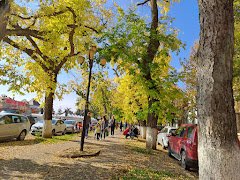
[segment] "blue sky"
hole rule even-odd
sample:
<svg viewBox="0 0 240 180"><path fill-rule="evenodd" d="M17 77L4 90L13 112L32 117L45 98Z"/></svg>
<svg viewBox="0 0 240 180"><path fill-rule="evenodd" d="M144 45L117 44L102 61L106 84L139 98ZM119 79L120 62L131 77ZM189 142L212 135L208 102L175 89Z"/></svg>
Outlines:
<svg viewBox="0 0 240 180"><path fill-rule="evenodd" d="M181 68L179 61L180 59L184 59L189 57L190 52L191 48L194 43L199 37L199 26L198 11L198 7L197 0L181 0L181 2L173 4L169 13L169 17L170 16L176 19L171 25L179 30L179 38L182 42L186 44L185 49L181 49L181 51L178 55L174 54L172 55L173 57L171 64L178 70ZM56 100L54 102L54 109L57 111L58 108L64 108L69 107L75 110L75 104L77 96L73 93L64 96L62 101ZM141 0L115 0L121 7L125 9L132 3L141 2ZM150 11L149 7L146 6L138 8L138 12L142 15L150 16ZM15 93L15 99L20 100L25 99L29 100L35 96L33 92L32 94L26 94L25 96L21 96ZM63 73L65 74L60 74L59 80L62 82L65 82L73 77L69 74ZM4 94L13 97L12 93L7 91L7 86L0 86L0 94Z"/></svg>

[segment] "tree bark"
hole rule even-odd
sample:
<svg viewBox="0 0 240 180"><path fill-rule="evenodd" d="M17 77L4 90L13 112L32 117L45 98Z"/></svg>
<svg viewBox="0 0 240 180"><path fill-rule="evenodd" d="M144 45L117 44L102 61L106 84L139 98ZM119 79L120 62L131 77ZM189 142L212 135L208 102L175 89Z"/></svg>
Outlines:
<svg viewBox="0 0 240 180"><path fill-rule="evenodd" d="M150 0L151 8L151 12L152 20L151 24L150 41L148 46L147 51L146 57L143 58L143 66L142 68L144 73L144 77L147 81L152 83L152 87L149 87L149 90L154 89L156 88L154 84L154 81L151 76L151 68L150 66L153 61L156 54L158 50L160 44L158 39L156 38L158 25L158 11L157 0ZM149 108L147 123L146 143L146 148L149 149L156 149L157 138L156 131L157 122L158 118L155 112L153 110L152 112L152 107L153 103L159 101L149 96L148 103L148 110Z"/></svg>
<svg viewBox="0 0 240 180"><path fill-rule="evenodd" d="M149 103L149 108L148 117L146 133L146 147L147 149L151 149L156 150L157 144L157 129L156 129L158 117L155 112L152 112L151 109L154 102L156 102L156 100L152 100L150 99L148 103Z"/></svg>
<svg viewBox="0 0 240 180"><path fill-rule="evenodd" d="M234 103L232 85L233 60L234 44L234 32L233 5L233 0L215 0L211 1L207 0L199 0L200 18L200 25L201 29L200 36L200 43L198 55L197 79L199 84L198 89L198 99L197 103L198 109L199 133L198 156L199 154L199 178L203 180L210 179L226 180L227 179L236 180L240 179L240 151L237 140L236 118L234 108Z"/></svg>
<svg viewBox="0 0 240 180"><path fill-rule="evenodd" d="M52 136L52 121L53 105L54 96L56 88L57 78L57 74L55 73L50 73L48 74L53 74L54 78L53 79L54 86L49 88L49 91L51 92L47 92L45 98L44 115L44 121L45 121L42 133L42 137L47 138L51 138Z"/></svg>
<svg viewBox="0 0 240 180"><path fill-rule="evenodd" d="M7 15L8 12L9 14L10 8L9 1L7 0L3 0L1 1L0 2L0 23L1 21L0 26L0 42L3 39L6 33L6 30L8 18L6 15Z"/></svg>

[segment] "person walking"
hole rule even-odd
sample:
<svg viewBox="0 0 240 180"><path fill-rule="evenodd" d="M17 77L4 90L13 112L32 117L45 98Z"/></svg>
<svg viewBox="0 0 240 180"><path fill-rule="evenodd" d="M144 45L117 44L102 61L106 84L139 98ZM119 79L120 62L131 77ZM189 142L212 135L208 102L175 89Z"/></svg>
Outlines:
<svg viewBox="0 0 240 180"><path fill-rule="evenodd" d="M100 140L101 128L101 127L100 123L97 123L95 131L96 133L97 140Z"/></svg>
<svg viewBox="0 0 240 180"><path fill-rule="evenodd" d="M102 135L101 139L105 138L103 139L107 138L105 137L108 136L108 122L105 115L104 117L103 115L102 122Z"/></svg>
<svg viewBox="0 0 240 180"><path fill-rule="evenodd" d="M91 122L91 112L88 112L86 120L86 124L85 133L85 137L87 140L88 136L88 132Z"/></svg>
<svg viewBox="0 0 240 180"><path fill-rule="evenodd" d="M112 137L114 134L115 127L116 125L116 121L114 116L113 114L111 121L110 120L111 132Z"/></svg>
<svg viewBox="0 0 240 180"><path fill-rule="evenodd" d="M123 124L121 120L120 125L120 132L122 132Z"/></svg>

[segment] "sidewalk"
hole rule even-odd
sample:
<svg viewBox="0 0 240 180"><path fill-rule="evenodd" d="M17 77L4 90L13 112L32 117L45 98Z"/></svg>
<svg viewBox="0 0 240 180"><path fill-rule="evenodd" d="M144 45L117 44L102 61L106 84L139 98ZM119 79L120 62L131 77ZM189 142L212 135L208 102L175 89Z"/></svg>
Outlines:
<svg viewBox="0 0 240 180"><path fill-rule="evenodd" d="M168 157L166 153L161 151L156 151L149 153L145 151L145 143L135 140L124 139L124 137L119 133L113 137L109 136L105 140L97 141L91 136L85 140L85 144L84 149L87 150L96 151L101 150L100 156L89 158L70 159L58 157L60 155L66 153L66 151L79 150L79 141L80 137L76 136L75 141L65 141L55 144L44 144L40 143L38 144L6 146L4 144L0 144L0 175L1 179L94 179L118 179L128 174L129 170L132 170L137 172L146 169L150 169L154 171L164 171L171 172L175 178L172 179L187 179L197 179L197 173L185 171L181 168L177 161Z"/></svg>

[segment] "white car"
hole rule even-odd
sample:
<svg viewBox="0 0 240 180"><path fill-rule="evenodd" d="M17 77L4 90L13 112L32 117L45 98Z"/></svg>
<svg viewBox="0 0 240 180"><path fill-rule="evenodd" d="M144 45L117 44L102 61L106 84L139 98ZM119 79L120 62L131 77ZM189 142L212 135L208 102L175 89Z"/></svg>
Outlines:
<svg viewBox="0 0 240 180"><path fill-rule="evenodd" d="M78 126L77 125L77 121L73 120L65 120L64 123L66 126L66 132L71 133L79 132Z"/></svg>
<svg viewBox="0 0 240 180"><path fill-rule="evenodd" d="M52 122L52 134L54 135L58 134L62 134L62 135L66 134L66 126L62 120L53 119ZM31 134L33 135L40 134L40 135L42 134L42 130L44 125L44 121L42 120L41 120L36 123L37 124L32 125L31 130Z"/></svg>
<svg viewBox="0 0 240 180"><path fill-rule="evenodd" d="M174 132L176 129L176 127L173 127L167 126L163 128L160 132L157 137L157 141L160 146L160 143L165 150L168 146L168 138L167 136L171 134L173 130Z"/></svg>
<svg viewBox="0 0 240 180"><path fill-rule="evenodd" d="M16 139L21 141L25 139L25 137L29 131L30 127L30 123L28 118L25 116L17 114L9 113L0 113L0 139L4 139L3 140L7 139L11 139L16 138Z"/></svg>

